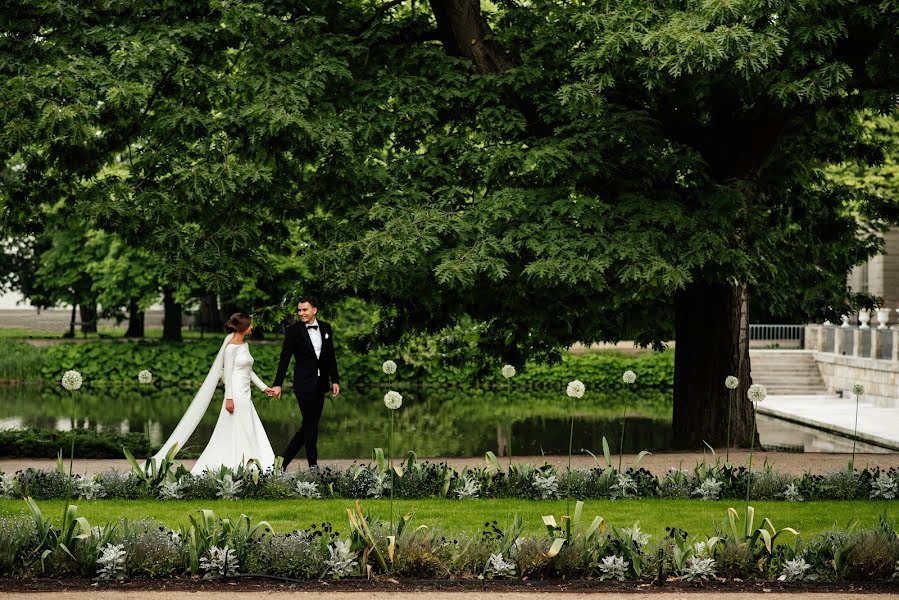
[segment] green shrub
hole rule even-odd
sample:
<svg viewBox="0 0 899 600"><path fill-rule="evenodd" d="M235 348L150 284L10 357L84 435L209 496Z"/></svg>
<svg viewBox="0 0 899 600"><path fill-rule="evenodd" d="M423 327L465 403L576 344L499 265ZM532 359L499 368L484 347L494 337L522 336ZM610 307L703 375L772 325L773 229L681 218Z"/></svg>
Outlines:
<svg viewBox="0 0 899 600"><path fill-rule="evenodd" d="M7 381L23 382L40 380L42 374L42 370L46 353L45 349L37 347L28 343L9 340L3 340L4 349L0 356L0 382Z"/></svg>
<svg viewBox="0 0 899 600"><path fill-rule="evenodd" d="M152 448L148 437L142 433L133 433L121 434L110 432L98 432L91 430L60 431L38 428L32 428L21 430L0 430L0 456L12 458L16 457L37 458L55 458L61 448L68 457L71 441L74 436L76 458L122 458L122 448L127 447L138 455L148 455L152 453Z"/></svg>
<svg viewBox="0 0 899 600"><path fill-rule="evenodd" d="M95 341L83 343L61 343L43 348L43 365L39 372L45 381L58 381L64 372L72 368L81 372L87 385L110 383L137 384L137 374L144 369L152 371L156 385L199 383L206 375L220 346L221 340L210 339L175 343L156 341ZM591 389L616 390L623 394L628 393L621 379L622 373L629 369L635 371L640 388L667 389L673 386L674 354L670 352L629 355L611 351L565 354L560 363L553 365L527 363L510 383L515 387L534 389L563 388L572 379L580 379ZM381 370L382 361L390 357L400 364L393 385L419 384L471 387L472 383L507 385L497 370L483 377L476 366L452 366L442 362L439 353L426 352L417 355L410 351L382 350L362 355L338 346L338 359L343 383L354 386L386 384L386 379ZM255 360L254 369L259 374L274 374L280 354L280 343L254 343L251 350Z"/></svg>

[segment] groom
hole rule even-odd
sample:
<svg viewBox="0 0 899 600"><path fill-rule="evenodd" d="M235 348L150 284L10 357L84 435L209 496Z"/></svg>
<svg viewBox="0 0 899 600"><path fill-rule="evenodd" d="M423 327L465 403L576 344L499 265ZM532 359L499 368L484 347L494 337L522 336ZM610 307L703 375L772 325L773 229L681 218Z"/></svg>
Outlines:
<svg viewBox="0 0 899 600"><path fill-rule="evenodd" d="M317 449L318 425L323 410L325 393L330 389L335 398L340 392L339 379L331 325L316 318L319 306L318 302L313 296L303 296L298 303L298 322L286 328L280 359L271 395L280 397L282 386L291 358L295 358L293 380L293 388L302 416L301 428L295 434L282 454L284 461L282 466L284 470L305 444L309 468L317 468Z"/></svg>

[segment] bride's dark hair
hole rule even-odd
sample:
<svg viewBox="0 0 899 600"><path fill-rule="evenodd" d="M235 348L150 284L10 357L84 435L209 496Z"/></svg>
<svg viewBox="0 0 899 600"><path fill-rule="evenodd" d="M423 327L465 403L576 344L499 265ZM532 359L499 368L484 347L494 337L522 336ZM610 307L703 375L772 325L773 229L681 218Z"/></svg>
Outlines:
<svg viewBox="0 0 899 600"><path fill-rule="evenodd" d="M241 312L231 314L231 317L225 322L225 328L232 333L245 331L252 323L251 317L247 313Z"/></svg>

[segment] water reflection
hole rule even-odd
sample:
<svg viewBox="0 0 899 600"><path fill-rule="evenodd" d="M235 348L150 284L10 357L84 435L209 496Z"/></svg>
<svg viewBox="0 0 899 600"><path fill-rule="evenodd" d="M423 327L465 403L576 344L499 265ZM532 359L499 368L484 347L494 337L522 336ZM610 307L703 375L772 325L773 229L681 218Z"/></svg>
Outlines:
<svg viewBox="0 0 899 600"><path fill-rule="evenodd" d="M572 401L557 392L535 391L500 392L483 389L431 388L402 388L403 406L396 414L395 443L399 453L413 450L421 456L481 456L488 450L504 456L510 440L515 455L567 454L570 410L575 412L574 449L601 453L603 435L607 438L613 452L618 451L622 402L626 399L629 407L624 452L657 451L672 447L670 392L654 390L608 394L593 391L582 400ZM159 388L84 388L76 394L76 427L121 433L144 432L157 448L169 435L189 404L195 390L175 387ZM385 447L389 415L382 401L384 389L347 390L338 400L328 400L322 417L319 450L320 458L370 458L372 447ZM70 397L55 387L0 386L0 429L37 427L69 431L72 425ZM773 449L801 452L850 452L852 440L761 415L758 424L762 444ZM254 391L253 399L276 453L281 451L299 426L300 414L293 396L286 393L282 399L271 399ZM223 398L220 390L181 456L197 456L211 436ZM859 443L859 452L881 452L880 448Z"/></svg>
<svg viewBox="0 0 899 600"><path fill-rule="evenodd" d="M403 407L396 415L395 443L402 452L413 450L423 456L476 456L490 450L501 456L506 452L510 431L513 451L517 454L565 454L568 448L569 410L576 411L574 446L600 453L602 436L606 436L617 451L622 395L606 396L597 393L575 402L560 397L560 393L540 391L497 392L483 389L403 388ZM192 391L177 388L85 389L76 396L77 410L76 427L104 431L147 433L153 445L160 446L173 429L191 400ZM370 458L372 448L386 445L388 413L382 402L383 389L346 391L338 400L327 400L321 423L319 453L322 458ZM71 429L70 398L54 388L24 386L0 388L0 420L13 428L40 427L64 430ZM665 392L648 390L638 394L628 393L629 413L625 444L626 451L666 448L670 445L670 406ZM254 402L276 452L281 450L300 425L300 412L292 395L275 400L254 392ZM219 391L184 450L185 456L199 453L208 441L217 419L222 399Z"/></svg>

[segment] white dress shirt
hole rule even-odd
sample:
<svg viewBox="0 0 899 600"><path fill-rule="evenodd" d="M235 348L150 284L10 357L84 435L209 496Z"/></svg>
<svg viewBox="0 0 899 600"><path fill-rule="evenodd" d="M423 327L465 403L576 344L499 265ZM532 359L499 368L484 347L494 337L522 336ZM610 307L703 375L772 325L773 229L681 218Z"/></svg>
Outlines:
<svg viewBox="0 0 899 600"><path fill-rule="evenodd" d="M306 324L307 330L317 358L320 358L322 346L322 336L320 327L313 329L309 328L309 326L317 326L319 325L316 318L313 322ZM320 368L317 373L320 378Z"/></svg>
<svg viewBox="0 0 899 600"><path fill-rule="evenodd" d="M317 358L320 358L322 346L322 337L320 328L310 329L309 326L319 326L317 320L314 321L306 325L308 333L314 349Z"/></svg>

